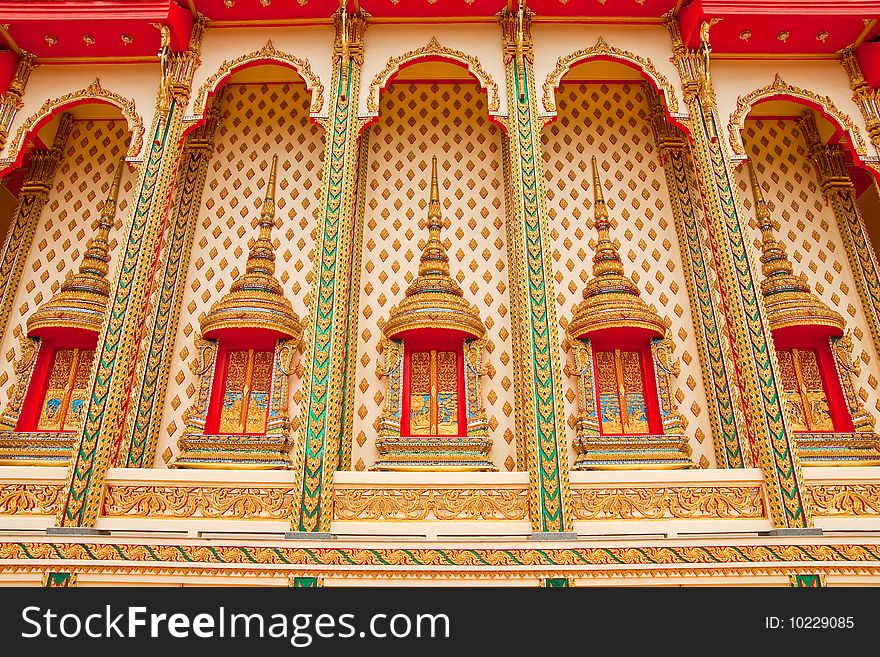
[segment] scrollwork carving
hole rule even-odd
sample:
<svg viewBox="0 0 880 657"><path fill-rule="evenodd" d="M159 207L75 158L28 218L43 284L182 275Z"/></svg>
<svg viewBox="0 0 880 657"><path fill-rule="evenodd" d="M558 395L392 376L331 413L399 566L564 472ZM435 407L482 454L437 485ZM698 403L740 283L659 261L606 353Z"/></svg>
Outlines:
<svg viewBox="0 0 880 657"><path fill-rule="evenodd" d="M753 106L759 102L778 96L787 96L821 108L822 112L834 119L848 134L854 151L861 157L867 156L866 145L853 119L838 109L829 96L822 96L811 91L787 83L777 74L772 83L737 98L736 107L730 116L728 123L729 143L734 153L738 155L746 155L741 133L746 119Z"/></svg>
<svg viewBox="0 0 880 657"><path fill-rule="evenodd" d="M92 100L109 104L118 108L126 121L131 134L131 138L127 152L127 157L136 157L140 151L143 143L144 128L141 118L137 112L134 100L103 88L99 79L96 79L86 88L66 94L57 98L46 101L39 110L26 119L19 128L9 148L8 157L13 160L17 159L24 144L25 137L30 134L42 123L49 118L60 108L69 104Z"/></svg>
<svg viewBox="0 0 880 657"><path fill-rule="evenodd" d="M367 101L367 110L372 116L377 116L379 112L379 97L381 92L388 84L393 75L408 64L431 57L438 57L442 59L452 60L465 66L470 73L474 75L487 95L487 106L490 114L498 114L500 106L500 99L497 85L491 76L483 67L478 58L458 50L442 46L433 36L428 44L422 47L406 52L400 56L389 59L385 67L375 75L370 85Z"/></svg>

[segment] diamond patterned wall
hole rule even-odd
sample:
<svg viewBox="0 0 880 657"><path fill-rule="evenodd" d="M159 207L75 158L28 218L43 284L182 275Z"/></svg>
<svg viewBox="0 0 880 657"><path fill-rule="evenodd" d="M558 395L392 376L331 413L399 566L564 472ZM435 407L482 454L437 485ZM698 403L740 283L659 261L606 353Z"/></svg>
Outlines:
<svg viewBox="0 0 880 657"><path fill-rule="evenodd" d="M64 148L64 156L56 173L53 185L41 215L15 300L7 332L3 337L0 365L0 399L6 401L10 386L14 381L13 364L18 355L18 337L25 334L27 317L58 291L66 275L76 271L110 188L120 159L126 151L129 137L126 121L116 120L75 120ZM122 179L115 224L110 236L110 277L114 276L117 248L123 224L127 217L136 173L126 168Z"/></svg>
<svg viewBox="0 0 880 657"><path fill-rule="evenodd" d="M649 122L650 109L641 84L572 84L563 84L557 94L558 118L542 130L546 183L561 340L591 272L596 239L593 225L591 156L599 160L607 205L613 222L612 236L620 251L627 274L638 284L645 301L673 324L671 330L681 369L673 394L686 421L686 433L690 437L694 460L705 468L715 464L711 432L685 280L665 179ZM567 437L570 445L575 436L576 402L576 379L565 376L564 389Z"/></svg>
<svg viewBox="0 0 880 657"><path fill-rule="evenodd" d="M880 394L877 389L880 371L867 324L833 211L825 202L818 185L816 174L808 156L808 143L794 120L770 119L747 120L743 135L746 151L754 165L777 228L777 235L785 244L796 274L805 277L821 300L844 317L852 333L854 348L853 357L861 366L861 372L857 379L857 390L868 411L876 416L880 409ZM760 234L755 217L748 171L743 166L737 174L740 201L752 232L756 264L760 253Z"/></svg>
<svg viewBox="0 0 880 657"><path fill-rule="evenodd" d="M491 458L501 471L515 469L513 390L507 256L505 237L501 131L488 120L485 97L475 86L454 84L394 84L383 94L378 122L370 128L358 334L358 359L352 463L356 470L368 469L376 460L374 424L383 412L386 381L376 375L380 329L392 306L403 297L404 290L417 273L418 260L427 235L425 221L429 191L431 156L438 156L442 206L447 225L442 235L450 257L451 274L459 281L469 301L477 305L487 329L488 374L483 378L483 395L493 443Z"/></svg>
<svg viewBox="0 0 880 657"><path fill-rule="evenodd" d="M199 328L199 321L244 270L248 249L258 234L256 226L272 156L277 154L276 225L272 235L276 251L276 274L300 319L307 317L317 213L320 203L323 130L308 120L309 95L302 84L242 84L232 83L223 88L214 102L221 102L221 120L217 129L214 154L209 165L192 251L163 420L165 430L160 436L156 467L162 467L177 453L177 441L184 429L183 414L195 399L198 382L187 366L194 357L194 334ZM302 364L300 360L289 384L292 397L290 410L294 431L298 430Z"/></svg>

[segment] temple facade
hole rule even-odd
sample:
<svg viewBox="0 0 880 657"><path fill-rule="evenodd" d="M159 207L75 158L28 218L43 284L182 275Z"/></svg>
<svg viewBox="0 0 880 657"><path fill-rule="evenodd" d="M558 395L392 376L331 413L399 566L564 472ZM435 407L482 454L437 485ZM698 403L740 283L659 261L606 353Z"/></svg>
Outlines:
<svg viewBox="0 0 880 657"><path fill-rule="evenodd" d="M880 13L875 2L677 0L415 0L273 0L27 1L0 5L0 585L201 584L304 586L443 584L510 586L757 585L801 586L880 585L880 105Z"/></svg>

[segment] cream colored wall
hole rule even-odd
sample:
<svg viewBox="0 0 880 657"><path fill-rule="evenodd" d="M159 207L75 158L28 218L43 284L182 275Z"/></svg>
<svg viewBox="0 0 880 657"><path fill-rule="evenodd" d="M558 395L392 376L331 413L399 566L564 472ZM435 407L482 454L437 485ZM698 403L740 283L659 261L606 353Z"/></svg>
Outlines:
<svg viewBox="0 0 880 657"><path fill-rule="evenodd" d="M543 86L548 76L555 68L559 58L568 56L577 51L593 47L601 36L612 47L618 48L649 60L654 66L671 84L681 112L685 112L678 73L671 61L671 40L665 28L659 25L648 25L640 26L551 24L535 23L532 27L535 56L534 68L538 94L543 94ZM543 106L539 99L539 109Z"/></svg>
<svg viewBox="0 0 880 657"><path fill-rule="evenodd" d="M880 394L877 390L880 367L833 211L826 203L819 189L814 168L808 158L806 141L794 120L747 120L744 137L747 153L754 164L774 221L778 223L777 236L785 245L796 274L806 277L814 292L823 302L843 316L853 334L854 358L861 366L861 373L857 378L857 390L868 411L877 417L880 410ZM736 175L738 182L738 194L744 217L748 218L752 236L754 263L760 254L760 232L756 223L748 174L744 167Z"/></svg>
<svg viewBox="0 0 880 657"><path fill-rule="evenodd" d="M717 96L719 116L723 125L727 125L732 114L736 109L738 99L755 90L772 84L777 74L787 83L823 97L827 96L838 110L851 118L866 145L868 154L876 156L876 151L870 143L862 116L853 99L847 75L839 61L827 60L769 60L763 61L713 60L711 64L712 81ZM729 130L723 136L723 142L729 145Z"/></svg>
<svg viewBox="0 0 880 657"><path fill-rule="evenodd" d="M23 106L17 113L10 128L10 139L1 154L3 158L9 155L20 127L48 101L85 89L98 78L103 88L134 101L136 111L147 133L150 129L155 113L156 94L159 82L159 68L157 64L82 65L41 65L36 67L30 75L22 100ZM140 156L144 154L143 148L150 142L145 133Z"/></svg>
<svg viewBox="0 0 880 657"><path fill-rule="evenodd" d="M507 115L505 72L501 49L501 28L495 23L483 24L468 24L394 25L378 24L370 26L365 33L365 58L361 76L361 88L359 98L359 115L368 115L367 102L371 85L376 75L384 69L390 59L427 45L434 36L442 46L460 51L477 58L483 68L498 86L500 105L499 114Z"/></svg>
<svg viewBox="0 0 880 657"><path fill-rule="evenodd" d="M477 306L487 330L488 373L483 379L483 397L493 443L491 458L501 471L515 469L514 405L508 278L508 256L505 238L501 130L487 119L485 96L475 85L393 84L382 97L379 121L370 129L369 155L358 326L358 357L352 454L352 465L357 471L371 466L376 459L374 424L383 411L386 381L376 375L381 322L386 320L392 305L400 301L409 282L415 277L427 233L425 226L432 155L437 155L444 218L450 223L442 233L450 258L451 273L461 285L466 299Z"/></svg>
<svg viewBox="0 0 880 657"><path fill-rule="evenodd" d="M277 50L307 61L313 74L317 77L324 88L321 114L326 116L332 69L332 51L334 40L334 28L330 26L272 27L249 29L208 28L203 37L200 56L201 62L194 75L193 84L193 93L187 108L187 114L193 114L196 97L203 84L220 69L225 61L233 61L244 55L260 50L270 40Z"/></svg>
<svg viewBox="0 0 880 657"><path fill-rule="evenodd" d="M624 262L625 272L639 285L643 299L672 324L671 332L681 369L673 394L687 423L686 432L693 450L693 460L705 468L714 464L714 450L685 277L665 179L648 119L650 110L642 84L564 84L557 95L558 118L543 129L545 174L560 340L577 304L581 302L585 283L591 275L596 236L593 224L593 199L591 157L595 155L600 163L606 201L613 223L612 236ZM577 411L576 378L564 376L566 434L571 459Z"/></svg>
<svg viewBox="0 0 880 657"><path fill-rule="evenodd" d="M27 256L20 286L16 293L7 330L0 345L0 403L5 403L14 380L13 363L19 355L19 336L25 335L27 318L44 302L57 292L66 275L77 270L89 238L94 235L94 223L100 216L100 210L108 194L119 159L125 152L128 142L127 124L121 119L113 121L99 120L75 121L64 148L64 156L38 223L32 246ZM116 274L116 257L123 224L128 218L136 172L127 168L123 175L115 224L110 236L110 279Z"/></svg>
<svg viewBox="0 0 880 657"><path fill-rule="evenodd" d="M230 83L214 101L221 102L222 115L201 201L171 368L171 373L157 451L156 467L163 467L177 452L177 441L184 429L183 414L195 399L199 379L187 367L195 356L194 335L199 330L199 321L216 301L228 292L231 284L244 270L248 249L257 236L256 226L272 156L278 154L276 217L281 224L272 231L276 254L276 275L299 318L307 318L316 218L320 202L323 131L308 119L309 96L303 85ZM292 422L298 424L302 365L299 361L290 381Z"/></svg>

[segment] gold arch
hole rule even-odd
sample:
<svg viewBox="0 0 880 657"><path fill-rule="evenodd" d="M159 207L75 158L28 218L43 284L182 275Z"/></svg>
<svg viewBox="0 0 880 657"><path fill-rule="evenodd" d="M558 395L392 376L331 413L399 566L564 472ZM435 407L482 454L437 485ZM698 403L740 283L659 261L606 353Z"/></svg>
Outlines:
<svg viewBox="0 0 880 657"><path fill-rule="evenodd" d="M378 72L374 77L371 83L367 100L367 111L373 116L378 116L379 108L379 97L381 92L387 85L392 76L410 62L434 55L446 59L455 61L465 66L478 80L482 89L486 91L488 110L490 114L497 114L500 108L500 99L497 85L490 74L484 69L478 59L461 51L443 46L437 41L436 37L432 37L427 45L407 52L399 56L389 59L384 69Z"/></svg>
<svg viewBox="0 0 880 657"><path fill-rule="evenodd" d="M567 72L576 65L590 59L604 57L622 62L628 63L645 74L663 95L669 113L677 113L679 109L679 103L674 88L667 78L647 59L628 51L614 47L607 43L603 37L599 37L597 43L592 47L576 51L566 56L559 57L555 67L547 76L543 85L543 104L546 112L556 112L555 92Z"/></svg>
<svg viewBox="0 0 880 657"><path fill-rule="evenodd" d="M805 89L786 83L777 73L773 83L764 87L757 89L743 96L738 97L735 110L731 113L728 124L729 141L733 152L738 155L746 155L745 147L742 138L742 132L747 115L754 105L765 99L781 95L804 101L810 104L818 106L824 114L834 119L841 128L849 135L852 147L856 154L862 157L867 155L866 145L857 127L852 118L840 111L829 96L821 96Z"/></svg>
<svg viewBox="0 0 880 657"><path fill-rule="evenodd" d="M18 130L9 148L8 155L9 160L16 161L22 149L25 138L41 123L51 116L53 112L71 103L78 103L92 100L107 103L118 108L126 121L131 134L131 138L126 157L135 158L140 152L143 141L144 129L142 119L137 113L134 100L105 89L101 85L100 80L96 78L88 87L44 102L40 109L25 120Z"/></svg>
<svg viewBox="0 0 880 657"><path fill-rule="evenodd" d="M249 64L259 62L264 60L289 65L305 81L305 85L311 96L310 109L311 114L319 114L323 106L323 95L324 87L319 78L313 72L308 61L297 57L289 53L276 49L270 38L261 49L242 55L234 60L225 60L217 71L206 80L200 87L195 99L193 113L198 116L204 116L209 95L214 92L223 80L236 70Z"/></svg>

